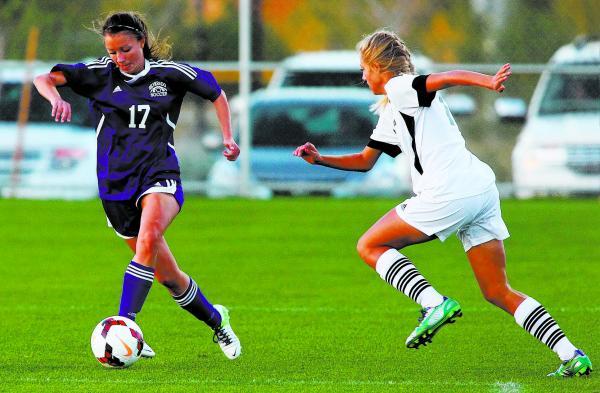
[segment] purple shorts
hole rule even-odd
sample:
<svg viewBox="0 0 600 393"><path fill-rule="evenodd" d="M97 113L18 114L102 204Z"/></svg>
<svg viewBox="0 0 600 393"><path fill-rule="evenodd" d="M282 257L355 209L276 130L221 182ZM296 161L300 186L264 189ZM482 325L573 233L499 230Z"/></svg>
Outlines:
<svg viewBox="0 0 600 393"><path fill-rule="evenodd" d="M108 226L113 228L118 236L128 240L138 236L140 226L142 210L139 202L143 196L152 193L163 193L172 194L175 198L181 210L184 202L184 195L180 179L164 179L162 180L156 180L149 184L143 186L140 193L133 198L128 200L116 201L101 199L102 203L107 219Z"/></svg>

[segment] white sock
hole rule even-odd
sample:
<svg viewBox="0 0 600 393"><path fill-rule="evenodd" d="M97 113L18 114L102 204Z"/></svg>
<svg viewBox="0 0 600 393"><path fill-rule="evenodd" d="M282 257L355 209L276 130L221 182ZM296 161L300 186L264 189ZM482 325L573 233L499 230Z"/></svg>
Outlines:
<svg viewBox="0 0 600 393"><path fill-rule="evenodd" d="M409 259L394 249L390 249L381 255L376 264L376 270L382 279L408 296L423 307L434 307L442 303L444 299L442 295L437 292L419 272Z"/></svg>
<svg viewBox="0 0 600 393"><path fill-rule="evenodd" d="M522 327L532 335L545 344L556 353L562 361L573 359L574 353L577 349L567 338L559 326L552 317L541 304L531 297L527 297L517 308L514 314L514 318L518 325Z"/></svg>

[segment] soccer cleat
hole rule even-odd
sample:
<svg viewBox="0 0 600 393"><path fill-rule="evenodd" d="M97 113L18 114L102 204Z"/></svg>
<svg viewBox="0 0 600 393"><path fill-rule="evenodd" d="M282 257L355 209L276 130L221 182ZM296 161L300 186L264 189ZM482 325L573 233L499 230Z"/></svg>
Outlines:
<svg viewBox="0 0 600 393"><path fill-rule="evenodd" d="M444 301L438 306L425 308L421 310L422 316L419 320L421 322L409 336L406 341L406 346L409 348L413 348L418 349L420 345L427 345L427 343L431 343L433 337L441 327L447 323L454 323L456 318L462 316L462 312L459 303L452 299L444 297Z"/></svg>
<svg viewBox="0 0 600 393"><path fill-rule="evenodd" d="M214 305L214 308L218 311L221 316L221 325L214 329L213 341L219 345L225 356L231 360L236 359L241 353L242 348L240 341L233 331L229 321L229 312L227 308L221 305Z"/></svg>
<svg viewBox="0 0 600 393"><path fill-rule="evenodd" d="M585 353L579 349L575 351L573 358L569 360L563 362L556 371L549 374L546 376L553 377L568 377L588 375L592 372L592 365L591 361Z"/></svg>
<svg viewBox="0 0 600 393"><path fill-rule="evenodd" d="M153 349L144 341L144 343L140 356L144 358L153 358L155 357L155 353Z"/></svg>

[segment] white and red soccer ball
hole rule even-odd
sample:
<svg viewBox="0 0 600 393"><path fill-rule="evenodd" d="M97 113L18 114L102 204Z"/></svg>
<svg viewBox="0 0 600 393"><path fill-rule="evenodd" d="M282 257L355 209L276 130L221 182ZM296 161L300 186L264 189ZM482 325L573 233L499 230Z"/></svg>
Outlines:
<svg viewBox="0 0 600 393"><path fill-rule="evenodd" d="M91 347L94 355L103 366L111 368L122 368L129 367L139 359L144 345L143 334L139 326L132 320L125 317L117 316L111 316L103 320L97 325L92 333L91 340Z"/></svg>

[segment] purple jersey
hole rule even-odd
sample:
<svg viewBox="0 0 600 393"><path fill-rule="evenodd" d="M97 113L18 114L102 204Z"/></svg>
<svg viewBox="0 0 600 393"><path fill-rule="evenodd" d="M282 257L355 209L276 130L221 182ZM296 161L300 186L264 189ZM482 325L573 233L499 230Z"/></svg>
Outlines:
<svg viewBox="0 0 600 393"><path fill-rule="evenodd" d="M211 73L186 64L162 60L146 60L144 70L135 75L124 75L109 57L104 57L86 64L80 63L71 65L59 64L52 68L52 72L61 71L66 76L67 84L76 93L88 98L96 126L97 142L97 173L100 198L108 200L127 200L133 198L144 184L155 179L179 179L180 170L174 147L173 132L177 123L183 99L188 91L214 102L221 94L220 87Z"/></svg>

